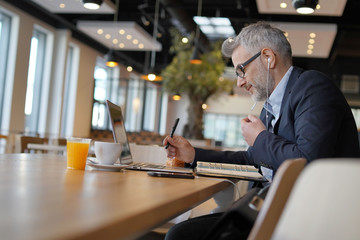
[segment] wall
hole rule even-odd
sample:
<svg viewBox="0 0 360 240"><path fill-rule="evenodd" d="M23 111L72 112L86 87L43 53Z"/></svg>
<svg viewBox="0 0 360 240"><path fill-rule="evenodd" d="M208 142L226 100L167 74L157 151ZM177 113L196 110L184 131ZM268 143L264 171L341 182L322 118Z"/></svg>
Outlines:
<svg viewBox="0 0 360 240"><path fill-rule="evenodd" d="M80 47L80 57L78 81L75 111L74 127L73 134L75 136L89 136L91 128L91 119L93 99L94 83L94 71L96 63L96 58L101 54L93 49L75 40L71 40Z"/></svg>
<svg viewBox="0 0 360 240"><path fill-rule="evenodd" d="M30 44L32 35L33 27L36 24L47 29L52 32L56 31L51 27L43 23L29 15L22 12L8 4L0 1L1 6L18 15L20 20L18 36L16 59L15 65L14 84L12 95L11 109L9 125L9 130L12 132L19 132L24 131L25 116L24 113L26 92L26 88L28 69L28 65L30 50Z"/></svg>
<svg viewBox="0 0 360 240"><path fill-rule="evenodd" d="M56 38L57 34L57 30L52 27L4 2L0 1L0 6L18 15L20 19L14 77L14 84L12 93L10 117L8 131L12 133L24 132L25 114L24 114L28 68L28 63L30 51L30 44L34 25L36 24L44 28L53 33ZM77 91L77 95L75 105L75 114L73 136L90 136L92 106L94 83L93 76L93 72L96 62L97 56L101 56L103 54L72 38L69 33L67 43L72 42L80 48L80 58ZM56 82L63 79L56 78L52 73L50 90ZM52 64L53 66L58 66L54 58ZM54 49L58 48L54 45ZM49 106L53 105L49 102ZM53 51L55 56L56 56L55 51Z"/></svg>

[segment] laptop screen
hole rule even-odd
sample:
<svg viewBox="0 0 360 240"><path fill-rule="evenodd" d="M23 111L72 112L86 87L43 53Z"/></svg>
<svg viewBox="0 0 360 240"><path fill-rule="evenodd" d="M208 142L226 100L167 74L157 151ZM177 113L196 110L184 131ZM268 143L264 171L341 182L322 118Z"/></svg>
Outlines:
<svg viewBox="0 0 360 240"><path fill-rule="evenodd" d="M122 152L120 158L120 162L123 164L128 164L133 162L131 154L127 136L124 124L124 120L120 106L117 105L107 100L106 102L107 110L109 115L110 121L112 127L112 131L115 142L120 143L121 143L122 147Z"/></svg>

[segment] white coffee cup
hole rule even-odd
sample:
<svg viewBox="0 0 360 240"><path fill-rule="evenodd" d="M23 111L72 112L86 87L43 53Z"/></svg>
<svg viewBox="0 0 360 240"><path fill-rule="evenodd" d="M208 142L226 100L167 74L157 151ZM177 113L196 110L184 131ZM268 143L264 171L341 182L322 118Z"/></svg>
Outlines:
<svg viewBox="0 0 360 240"><path fill-rule="evenodd" d="M105 142L95 141L94 145L96 158L100 164L113 165L119 158L121 154L122 148L121 144L119 143L109 142Z"/></svg>

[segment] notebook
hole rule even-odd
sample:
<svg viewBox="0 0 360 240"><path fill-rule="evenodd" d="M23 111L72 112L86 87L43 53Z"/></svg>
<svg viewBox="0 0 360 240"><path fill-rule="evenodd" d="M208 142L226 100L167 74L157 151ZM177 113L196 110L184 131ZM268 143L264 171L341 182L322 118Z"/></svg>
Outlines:
<svg viewBox="0 0 360 240"><path fill-rule="evenodd" d="M114 141L118 143L121 143L122 147L122 152L120 158L120 164L127 165L126 169L137 170L155 171L172 172L189 173L193 174L193 169L187 168L174 167L170 167L165 165L146 163L139 162L135 163L133 161L132 156L129 145L126 130L124 124L124 120L121 108L117 105L113 103L108 100L106 100L107 111L110 119Z"/></svg>
<svg viewBox="0 0 360 240"><path fill-rule="evenodd" d="M198 176L199 175L203 175L219 177L238 178L238 179L247 180L258 181L267 182L266 178L261 175L258 171L258 169L253 166L249 165L228 164L226 163L218 163L204 162L198 161L197 166L195 170Z"/></svg>

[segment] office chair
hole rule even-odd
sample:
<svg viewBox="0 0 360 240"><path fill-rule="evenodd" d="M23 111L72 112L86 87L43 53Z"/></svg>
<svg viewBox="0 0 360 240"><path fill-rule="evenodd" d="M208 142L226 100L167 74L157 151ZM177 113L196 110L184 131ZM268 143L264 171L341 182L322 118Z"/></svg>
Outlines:
<svg viewBox="0 0 360 240"><path fill-rule="evenodd" d="M309 164L299 177L293 189L271 239L277 240L284 239L305 239L309 240L336 239L348 240L351 239L359 239L360 233L360 229L359 225L360 219L360 189L358 185L360 181L360 159L350 159L338 158L336 159L317 160Z"/></svg>
<svg viewBox="0 0 360 240"><path fill-rule="evenodd" d="M260 201L259 205L260 210L253 226L250 232L248 239L251 240L263 240L270 239L274 229L289 196L293 186L298 176L303 169L306 163L306 159L302 158L286 160L279 168L267 193L264 202Z"/></svg>
<svg viewBox="0 0 360 240"><path fill-rule="evenodd" d="M48 139L46 138L35 137L29 136L21 136L21 153L29 153L34 150L30 150L28 147L29 142L30 143L39 144L44 144L48 142ZM40 151L40 150L36 152L46 153L45 152L47 151Z"/></svg>

